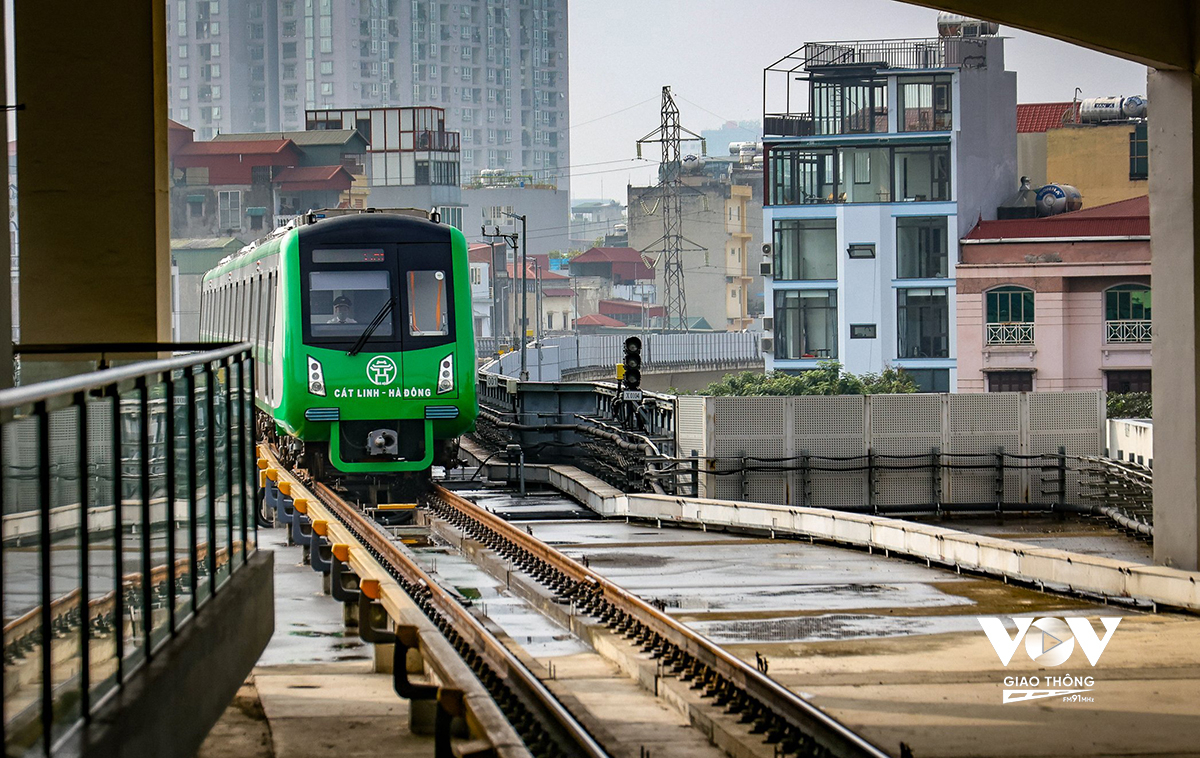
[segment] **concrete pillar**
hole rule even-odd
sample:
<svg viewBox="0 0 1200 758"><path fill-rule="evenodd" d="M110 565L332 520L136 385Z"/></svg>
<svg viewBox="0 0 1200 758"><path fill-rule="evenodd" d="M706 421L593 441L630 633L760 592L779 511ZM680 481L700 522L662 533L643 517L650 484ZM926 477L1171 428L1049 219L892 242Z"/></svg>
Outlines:
<svg viewBox="0 0 1200 758"><path fill-rule="evenodd" d="M11 236L10 227L6 223L6 231L0 243L0 264L3 268L0 278L0 389L13 386L12 303L12 279L9 271L11 258ZM7 104L12 103L12 95L7 91L6 48L6 38L0 35L0 102ZM5 219L10 218L9 192L7 186L0 200L0 211ZM7 112L4 118L0 118L0 144L7 146L9 140ZM5 27L5 9L0 6L0 29Z"/></svg>
<svg viewBox="0 0 1200 758"><path fill-rule="evenodd" d="M167 341L171 338L167 128L166 20L163 0L129 4L77 3L67 12L62 5L38 0L14 0L15 57L17 98L25 108L18 112L18 141L20 238L20 312L23 343Z"/></svg>
<svg viewBox="0 0 1200 758"><path fill-rule="evenodd" d="M1200 82L1192 72L1151 70L1148 79L1148 97L1155 107L1149 126L1153 316L1153 387L1155 426L1154 517L1155 525L1154 558L1156 563L1196 571L1200 562L1200 491L1196 477L1200 460L1200 388L1200 313L1197 309L1198 275L1197 256L1197 199L1194 189L1197 131Z"/></svg>

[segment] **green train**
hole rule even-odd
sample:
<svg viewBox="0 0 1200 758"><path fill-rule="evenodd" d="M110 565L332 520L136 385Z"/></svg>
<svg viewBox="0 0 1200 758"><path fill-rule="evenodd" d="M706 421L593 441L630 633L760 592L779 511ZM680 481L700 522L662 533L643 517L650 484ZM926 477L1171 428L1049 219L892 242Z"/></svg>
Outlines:
<svg viewBox="0 0 1200 758"><path fill-rule="evenodd" d="M274 440L286 463L303 465L318 480L333 476L378 503L395 501L428 477L432 465L453 466L457 457L457 437L473 429L477 413L475 359L467 249L463 233L419 211L332 210L311 212L224 260L204 276L201 297L201 339L212 341L249 341L255 344L255 390L260 436Z"/></svg>

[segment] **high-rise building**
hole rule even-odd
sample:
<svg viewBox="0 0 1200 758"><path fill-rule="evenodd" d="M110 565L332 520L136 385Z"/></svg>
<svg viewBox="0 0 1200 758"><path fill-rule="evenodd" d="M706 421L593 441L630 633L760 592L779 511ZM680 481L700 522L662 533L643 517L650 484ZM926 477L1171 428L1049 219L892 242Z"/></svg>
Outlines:
<svg viewBox="0 0 1200 758"><path fill-rule="evenodd" d="M462 175L465 181L487 169L500 169L569 190L567 0L464 0L454 3L419 0L178 0L168 3L169 97L170 117L196 130L196 139L207 140L221 132L304 130L306 110L436 105L446 111L446 129L462 133Z"/></svg>

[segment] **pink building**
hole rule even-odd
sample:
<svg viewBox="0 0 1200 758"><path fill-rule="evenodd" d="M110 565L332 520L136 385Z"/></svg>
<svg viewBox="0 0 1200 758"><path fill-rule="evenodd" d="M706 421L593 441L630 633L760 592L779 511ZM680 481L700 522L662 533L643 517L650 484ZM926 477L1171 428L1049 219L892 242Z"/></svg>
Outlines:
<svg viewBox="0 0 1200 758"><path fill-rule="evenodd" d="M981 221L961 240L961 263L956 267L957 288L958 388L959 392L1105 389L1118 392L1150 391L1151 361L1151 316L1149 199L1145 196L1051 217Z"/></svg>

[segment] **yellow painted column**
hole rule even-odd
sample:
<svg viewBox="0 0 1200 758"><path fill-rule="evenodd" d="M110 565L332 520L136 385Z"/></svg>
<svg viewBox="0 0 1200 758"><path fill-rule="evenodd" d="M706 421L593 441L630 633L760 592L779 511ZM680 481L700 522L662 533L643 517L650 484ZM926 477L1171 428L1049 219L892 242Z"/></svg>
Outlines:
<svg viewBox="0 0 1200 758"><path fill-rule="evenodd" d="M164 0L141 3L72 3L69 8L42 0L14 0L15 54L17 100L25 107L17 113L19 189L21 343L167 341L171 340L167 128L166 24Z"/></svg>

